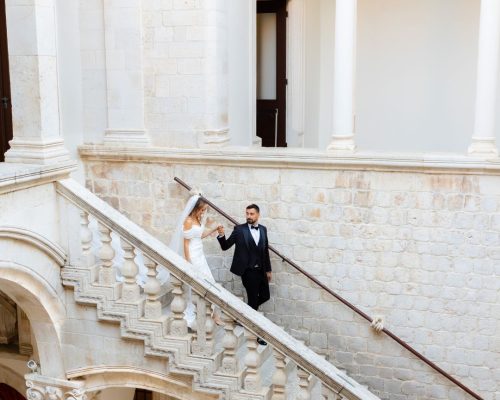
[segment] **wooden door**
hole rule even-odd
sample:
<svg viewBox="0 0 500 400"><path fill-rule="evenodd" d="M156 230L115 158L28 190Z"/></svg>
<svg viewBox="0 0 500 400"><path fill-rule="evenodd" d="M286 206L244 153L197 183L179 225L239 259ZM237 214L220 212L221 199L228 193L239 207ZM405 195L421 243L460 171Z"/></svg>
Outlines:
<svg viewBox="0 0 500 400"><path fill-rule="evenodd" d="M286 20L287 16L286 7L287 0L257 0L257 7L257 125L257 135L261 138L263 147L286 147L286 68Z"/></svg>
<svg viewBox="0 0 500 400"><path fill-rule="evenodd" d="M10 89L9 66L8 57L7 34L6 13L5 0L0 0L0 162L4 160L4 154L9 148L9 141L13 138L12 123L11 96Z"/></svg>

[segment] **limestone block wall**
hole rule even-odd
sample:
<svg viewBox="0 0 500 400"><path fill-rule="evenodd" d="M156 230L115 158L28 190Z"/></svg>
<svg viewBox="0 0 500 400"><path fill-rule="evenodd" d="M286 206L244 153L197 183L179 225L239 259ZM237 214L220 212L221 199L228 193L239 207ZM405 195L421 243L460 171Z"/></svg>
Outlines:
<svg viewBox="0 0 500 400"><path fill-rule="evenodd" d="M225 78L227 58L225 40L225 1L172 0L174 1L148 1L143 3L142 14L143 35L145 123L154 143L160 146L189 147L197 144L204 132L224 133L227 129L227 83Z"/></svg>
<svg viewBox="0 0 500 400"><path fill-rule="evenodd" d="M148 372L160 374L167 370L167 359L144 357L144 343L140 341L129 340L121 338L121 332L119 323L99 322L97 318L97 311L95 306L89 306L79 305L75 303L73 290L69 288L66 292L66 307L67 313L61 336L62 345L65 356L65 364L69 375L84 375L88 373L94 368L98 371L105 372L105 365L109 368L133 368L138 371L144 371L144 381L148 380Z"/></svg>
<svg viewBox="0 0 500 400"><path fill-rule="evenodd" d="M454 173L372 171L310 168L242 166L237 162L211 163L192 165L187 162L134 162L90 160L86 161L87 187L166 243L189 194L172 179L177 176L203 191L205 195L242 222L245 206L253 201L261 206L262 221L268 228L272 244L334 290L372 316L382 316L387 327L436 363L489 400L500 400L500 278L500 176ZM468 397L387 337L375 334L366 322L274 257L274 280L271 300L264 308L267 316L313 348L385 399L464 399ZM234 292L241 293L241 283L228 272L232 252L222 253L213 237L204 241L209 263L217 280Z"/></svg>

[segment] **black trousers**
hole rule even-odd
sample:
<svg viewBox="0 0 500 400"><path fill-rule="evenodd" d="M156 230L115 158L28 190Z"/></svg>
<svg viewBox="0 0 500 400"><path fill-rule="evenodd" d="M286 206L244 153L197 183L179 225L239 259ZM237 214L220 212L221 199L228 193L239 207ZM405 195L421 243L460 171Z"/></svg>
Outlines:
<svg viewBox="0 0 500 400"><path fill-rule="evenodd" d="M242 283L245 288L247 293L248 305L257 311L260 305L264 303L270 299L270 292L269 285L266 273L262 270L264 269L260 267L258 268L247 268L242 276Z"/></svg>

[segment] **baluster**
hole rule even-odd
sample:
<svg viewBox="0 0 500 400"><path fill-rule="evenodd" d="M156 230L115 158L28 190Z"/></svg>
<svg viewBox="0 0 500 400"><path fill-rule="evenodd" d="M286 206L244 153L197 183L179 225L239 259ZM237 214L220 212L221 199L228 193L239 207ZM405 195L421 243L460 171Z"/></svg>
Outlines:
<svg viewBox="0 0 500 400"><path fill-rule="evenodd" d="M311 390L309 378L310 378L311 374L308 372L299 367L297 369L297 374L299 378L299 392L297 398L299 400L310 400L311 398Z"/></svg>
<svg viewBox="0 0 500 400"><path fill-rule="evenodd" d="M106 226L99 222L98 227L100 234L101 246L99 250L98 255L100 260L99 277L99 284L106 286L113 286L116 281L115 277L115 273L113 269L113 260L115 253L111 245L111 232Z"/></svg>
<svg viewBox="0 0 500 400"><path fill-rule="evenodd" d="M322 383L321 391L322 395L322 400L342 400L342 397L336 393L331 389L329 387Z"/></svg>
<svg viewBox="0 0 500 400"><path fill-rule="evenodd" d="M157 263L152 260L148 257L144 255L144 263L147 269L147 275L148 279L144 286L144 291L147 295L144 314L145 318L150 319L157 319L161 318L162 314L162 303L158 300L158 296L161 290L161 285L157 278L157 273L156 271Z"/></svg>
<svg viewBox="0 0 500 400"><path fill-rule="evenodd" d="M285 360L286 356L280 352L273 348L273 351L276 363L275 364L275 372L272 379L273 387L273 392L271 400L286 400L285 389L287 381L287 376L285 370L286 365Z"/></svg>
<svg viewBox="0 0 500 400"><path fill-rule="evenodd" d="M224 349L223 354L222 362L221 363L220 372L227 374L235 375L239 373L239 365L237 355L237 351L238 339L234 332L235 326L235 322L233 318L229 315L223 312L220 318L223 320L225 333L222 344Z"/></svg>
<svg viewBox="0 0 500 400"><path fill-rule="evenodd" d="M194 322L191 328L193 332L192 343L192 350L193 354L197 354L201 353L202 344L204 343L205 339L205 334L204 330L205 322L205 314L204 309L202 305L201 299L196 293L192 292L192 301L194 305L194 311L195 317Z"/></svg>
<svg viewBox="0 0 500 400"><path fill-rule="evenodd" d="M214 349L214 341L213 339L214 323L211 317L211 304L197 294L192 293L196 305L195 309L196 313L195 323L193 327L194 332L192 349L194 354L197 354L207 356L212 356Z"/></svg>
<svg viewBox="0 0 500 400"><path fill-rule="evenodd" d="M82 210L80 213L81 235L82 256L81 257L82 266L89 267L93 266L95 262L95 258L91 251L92 233L89 227L89 214Z"/></svg>
<svg viewBox="0 0 500 400"><path fill-rule="evenodd" d="M215 334L215 323L211 317L212 313L212 306L210 302L204 300L205 306L205 336L206 340L203 352L204 355L209 356L213 355L215 347L215 342L214 338Z"/></svg>
<svg viewBox="0 0 500 400"><path fill-rule="evenodd" d="M184 312L186 308L186 301L183 295L183 282L177 278L173 275L170 275L170 280L174 288L173 288L172 292L174 297L171 303L171 311L173 315L173 320L170 326L170 334L173 336L184 336L188 333L186 320L184 318Z"/></svg>
<svg viewBox="0 0 500 400"><path fill-rule="evenodd" d="M124 251L124 261L121 270L124 280L122 291L122 300L129 303L136 302L140 297L140 287L136 282L136 278L138 271L138 267L134 260L135 256L134 247L123 239L121 239L121 246Z"/></svg>
<svg viewBox="0 0 500 400"><path fill-rule="evenodd" d="M257 350L258 345L257 340L257 336L251 332L247 332L246 342L247 348L247 353L245 356L244 360L246 367L246 374L244 380L244 389L251 392L259 392L261 389L261 381L259 372L260 362L260 355Z"/></svg>

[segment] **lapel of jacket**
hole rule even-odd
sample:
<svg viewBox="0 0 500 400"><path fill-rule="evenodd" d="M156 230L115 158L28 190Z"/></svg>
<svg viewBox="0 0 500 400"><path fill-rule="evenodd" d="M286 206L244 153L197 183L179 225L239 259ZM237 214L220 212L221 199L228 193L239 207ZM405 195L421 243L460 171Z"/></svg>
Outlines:
<svg viewBox="0 0 500 400"><path fill-rule="evenodd" d="M245 243L249 251L250 249L250 244L251 246L250 240L254 241L253 240L253 238L250 232L250 230L247 224L243 224L242 227L243 232L245 240Z"/></svg>
<svg viewBox="0 0 500 400"><path fill-rule="evenodd" d="M265 237L264 228L263 230L262 225L259 224L259 237L258 248L262 248L264 244Z"/></svg>

